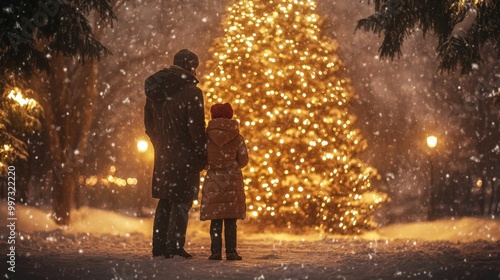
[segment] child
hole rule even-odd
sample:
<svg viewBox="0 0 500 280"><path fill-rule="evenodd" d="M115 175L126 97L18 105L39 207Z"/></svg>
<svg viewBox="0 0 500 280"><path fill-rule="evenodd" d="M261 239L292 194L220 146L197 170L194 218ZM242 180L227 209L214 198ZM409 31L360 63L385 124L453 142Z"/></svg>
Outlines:
<svg viewBox="0 0 500 280"><path fill-rule="evenodd" d="M224 235L227 260L243 260L236 250L237 235L236 230L236 220L246 218L246 208L244 186L241 168L248 164L248 154L243 136L239 134L238 121L232 120L233 110L229 103L216 104L211 107L211 113L212 119L208 124L206 132L208 140L207 144L208 162L208 168L203 187L200 214L200 220L211 220L210 230L211 242L211 255L208 260L222 260L222 228L224 223Z"/></svg>

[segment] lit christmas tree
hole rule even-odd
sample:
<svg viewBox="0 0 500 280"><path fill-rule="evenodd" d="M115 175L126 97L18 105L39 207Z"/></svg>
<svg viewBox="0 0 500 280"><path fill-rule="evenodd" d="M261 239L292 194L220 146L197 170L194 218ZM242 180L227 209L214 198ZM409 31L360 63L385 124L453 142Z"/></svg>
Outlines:
<svg viewBox="0 0 500 280"><path fill-rule="evenodd" d="M358 233L362 230L375 226L373 212L386 200L385 195L371 190L372 179L378 176L376 170L355 157L366 148L366 143L361 137L359 131L353 128L353 118L347 110L350 99L354 96L346 78L342 77L345 70L336 53L338 48L337 42L321 35L315 0L239 0L230 5L223 20L224 35L216 39L212 52L214 57L205 65L208 73L202 80L208 108L215 102L231 102L235 109L235 114L241 125L240 131L247 141L251 162L244 170L247 195L247 205L250 217L265 225L270 224L295 228L309 226L330 232L343 233Z"/></svg>

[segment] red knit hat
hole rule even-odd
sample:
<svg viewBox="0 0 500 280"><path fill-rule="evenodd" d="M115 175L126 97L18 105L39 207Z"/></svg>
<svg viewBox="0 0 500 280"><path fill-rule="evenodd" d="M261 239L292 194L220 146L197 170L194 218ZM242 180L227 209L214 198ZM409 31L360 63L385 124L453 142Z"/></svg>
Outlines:
<svg viewBox="0 0 500 280"><path fill-rule="evenodd" d="M212 119L221 118L223 118L232 119L233 115L233 110L231 104L226 102L226 103L223 104L219 103L212 105L210 111L211 111Z"/></svg>

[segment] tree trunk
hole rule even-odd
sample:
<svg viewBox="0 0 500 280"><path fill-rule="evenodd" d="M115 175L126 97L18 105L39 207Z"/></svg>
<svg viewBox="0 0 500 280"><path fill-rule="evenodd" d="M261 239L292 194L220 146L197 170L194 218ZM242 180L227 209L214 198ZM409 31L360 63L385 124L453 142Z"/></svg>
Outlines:
<svg viewBox="0 0 500 280"><path fill-rule="evenodd" d="M53 200L53 217L57 224L64 225L68 225L70 222L70 213L73 206L73 202L75 186L76 182L75 177L75 173L71 172L62 175L61 180L57 179L54 181Z"/></svg>
<svg viewBox="0 0 500 280"><path fill-rule="evenodd" d="M490 183L491 189L491 193L489 205L488 210L489 208L488 214L490 215L494 215L497 213L498 209L498 199L499 201L497 186L495 186L495 182L492 178L489 183Z"/></svg>
<svg viewBox="0 0 500 280"><path fill-rule="evenodd" d="M82 66L74 61L60 55L53 57L53 74L47 78L45 89L38 98L41 102L45 112L44 125L49 133L49 150L51 155L52 167L55 175L52 182L53 188L52 202L55 222L65 225L70 224L70 213L73 207L75 189L78 182L80 173L85 157L89 154L88 143L93 113L93 108L97 94L96 86L97 74L97 61L88 61Z"/></svg>
<svg viewBox="0 0 500 280"><path fill-rule="evenodd" d="M28 189L31 172L28 160L19 160L15 163L16 169L16 173L18 180L17 184L16 185L16 192L17 200L21 203L25 204L27 203L29 194L28 195L29 190Z"/></svg>
<svg viewBox="0 0 500 280"><path fill-rule="evenodd" d="M481 176L482 185L481 186L481 190L479 198L479 202L480 214L483 215L485 214L486 198L486 190L487 182L485 176Z"/></svg>

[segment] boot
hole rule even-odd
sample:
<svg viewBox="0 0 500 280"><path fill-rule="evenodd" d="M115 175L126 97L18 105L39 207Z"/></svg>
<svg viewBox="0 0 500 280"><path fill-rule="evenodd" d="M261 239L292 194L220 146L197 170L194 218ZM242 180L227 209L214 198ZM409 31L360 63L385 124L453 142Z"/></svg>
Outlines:
<svg viewBox="0 0 500 280"><path fill-rule="evenodd" d="M226 255L226 259L229 260L242 260L242 257L238 255L237 250L236 252L237 242L237 232L236 219L224 219L225 231Z"/></svg>
<svg viewBox="0 0 500 280"><path fill-rule="evenodd" d="M193 256L185 251L184 248L180 248L180 250L179 248L175 254L176 255L178 255L187 259L192 259L193 257Z"/></svg>
<svg viewBox="0 0 500 280"><path fill-rule="evenodd" d="M222 260L222 256L220 252L218 253L212 253L212 254L209 258L209 260Z"/></svg>
<svg viewBox="0 0 500 280"><path fill-rule="evenodd" d="M210 227L211 245L211 251L212 255L209 258L209 260L222 260L221 249L222 251L222 238L221 234L222 230L222 220L212 220L211 223Z"/></svg>
<svg viewBox="0 0 500 280"><path fill-rule="evenodd" d="M168 258L172 258L176 255L183 257L187 259L192 259L193 257L192 255L188 253L182 248L175 250L166 250L163 255L164 255L165 258L170 259Z"/></svg>
<svg viewBox="0 0 500 280"><path fill-rule="evenodd" d="M236 252L232 253L226 253L226 259L231 261L236 260L242 260L242 257Z"/></svg>

